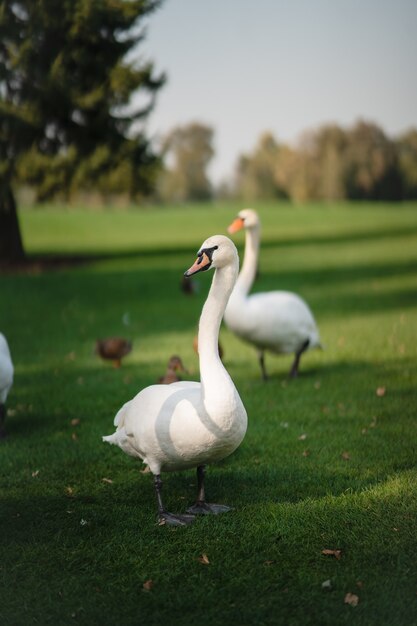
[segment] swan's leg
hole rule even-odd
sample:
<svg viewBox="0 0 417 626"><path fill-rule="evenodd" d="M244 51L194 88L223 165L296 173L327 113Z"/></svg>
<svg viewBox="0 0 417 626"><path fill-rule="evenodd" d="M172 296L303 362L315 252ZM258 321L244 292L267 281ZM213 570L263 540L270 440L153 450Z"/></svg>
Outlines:
<svg viewBox="0 0 417 626"><path fill-rule="evenodd" d="M6 416L6 408L5 404L1 403L0 404L0 439L5 437L6 435L5 429L4 425Z"/></svg>
<svg viewBox="0 0 417 626"><path fill-rule="evenodd" d="M225 505L213 504L207 503L205 499L205 489L204 485L205 471L205 465L197 466L197 478L198 490L196 503L187 510L186 512L194 515L199 514L218 514L232 510L231 507Z"/></svg>
<svg viewBox="0 0 417 626"><path fill-rule="evenodd" d="M290 378L296 378L298 375L298 369L301 356L307 349L309 345L309 339L307 339L295 354L295 358L293 363L289 374Z"/></svg>
<svg viewBox="0 0 417 626"><path fill-rule="evenodd" d="M166 525L183 526L189 524L194 520L195 516L189 514L179 515L173 514L165 510L162 500L161 494L162 488L162 480L160 474L154 476L154 483L157 497L158 505L158 516L159 524L161 525L168 524Z"/></svg>
<svg viewBox="0 0 417 626"><path fill-rule="evenodd" d="M263 380L266 381L268 380L268 375L266 371L265 362L264 351L259 349L258 354L259 364L260 364L262 375Z"/></svg>

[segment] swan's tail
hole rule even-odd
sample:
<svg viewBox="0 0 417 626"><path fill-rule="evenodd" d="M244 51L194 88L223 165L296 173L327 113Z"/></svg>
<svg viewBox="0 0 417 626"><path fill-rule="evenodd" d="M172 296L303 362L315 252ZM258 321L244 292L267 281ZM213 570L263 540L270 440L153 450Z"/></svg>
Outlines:
<svg viewBox="0 0 417 626"><path fill-rule="evenodd" d="M116 426L116 431L112 434L107 436L103 436L102 440L111 444L117 445L123 449L125 449L128 439L126 431L124 425L125 420L125 416L129 402L122 406L122 407L117 413L114 419L114 426Z"/></svg>

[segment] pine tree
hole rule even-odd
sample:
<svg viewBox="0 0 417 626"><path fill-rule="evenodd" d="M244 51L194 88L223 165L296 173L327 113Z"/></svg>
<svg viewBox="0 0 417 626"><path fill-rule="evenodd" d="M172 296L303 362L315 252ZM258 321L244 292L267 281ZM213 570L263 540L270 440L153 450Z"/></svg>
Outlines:
<svg viewBox="0 0 417 626"><path fill-rule="evenodd" d="M0 7L0 260L15 260L24 257L13 190L14 181L27 181L35 190L38 199L43 201L58 193L70 194L72 190L94 186L110 191L122 189L132 196L151 191L158 160L140 126L153 108L156 93L164 83L164 75L155 76L153 63L128 61L125 56L144 40L143 19L160 6L161 0L23 0L1 0ZM133 92L147 95L147 103L133 109L131 98Z"/></svg>

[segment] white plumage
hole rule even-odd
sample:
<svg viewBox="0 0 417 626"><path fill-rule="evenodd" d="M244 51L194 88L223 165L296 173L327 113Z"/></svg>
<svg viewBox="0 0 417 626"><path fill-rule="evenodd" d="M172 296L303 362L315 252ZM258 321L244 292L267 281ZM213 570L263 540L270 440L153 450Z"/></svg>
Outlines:
<svg viewBox="0 0 417 626"><path fill-rule="evenodd" d="M4 425L6 414L6 402L8 395L13 383L13 378L14 370L8 343L4 335L0 332L0 437L5 437L5 432Z"/></svg>
<svg viewBox="0 0 417 626"><path fill-rule="evenodd" d="M189 276L212 267L216 269L209 293L200 318L198 339L201 383L182 381L166 385L153 385L144 389L120 409L115 418L116 432L102 440L119 446L124 452L147 463L155 477L160 522L176 525L188 524L197 513L221 513L230 507L206 503L204 491L204 465L224 458L232 453L242 441L247 427L247 414L238 393L218 354L218 334L225 307L236 280L238 271L238 257L235 245L226 237L218 235L207 239L200 249L196 262L185 274ZM196 504L187 511L190 515L175 515L166 511L161 500L161 472L182 470L197 467L198 491Z"/></svg>
<svg viewBox="0 0 417 626"><path fill-rule="evenodd" d="M224 318L229 329L242 339L252 344L257 348L263 377L267 378L264 360L264 352L269 351L280 354L287 353L295 353L295 357L290 373L292 377L297 376L300 357L303 352L313 347L320 346L319 333L313 315L304 300L294 293L286 291L277 291L258 293L249 295L257 270L260 235L260 223L257 213L251 209L243 209L229 228L229 232L236 232L242 228L246 230L245 252L243 266L227 306Z"/></svg>

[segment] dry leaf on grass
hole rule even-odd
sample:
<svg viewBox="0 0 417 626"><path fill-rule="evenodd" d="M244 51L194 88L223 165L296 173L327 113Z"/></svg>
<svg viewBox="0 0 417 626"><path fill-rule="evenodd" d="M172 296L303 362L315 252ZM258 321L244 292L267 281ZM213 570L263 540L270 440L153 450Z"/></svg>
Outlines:
<svg viewBox="0 0 417 626"><path fill-rule="evenodd" d="M310 455L310 451L307 449L302 452L302 456L307 457Z"/></svg>
<svg viewBox="0 0 417 626"><path fill-rule="evenodd" d="M349 592L345 595L344 602L344 603L348 604L351 606L355 607L358 605L359 601L359 597L355 594Z"/></svg>
<svg viewBox="0 0 417 626"><path fill-rule="evenodd" d="M328 555L335 556L336 559L339 560L341 559L341 550L339 549L323 549L322 552L323 555Z"/></svg>
<svg viewBox="0 0 417 626"><path fill-rule="evenodd" d="M109 483L107 484L112 484L113 482L113 480L105 477L103 479L102 477L102 482Z"/></svg>
<svg viewBox="0 0 417 626"><path fill-rule="evenodd" d="M206 554L203 553L203 554L198 557L198 561L201 563L206 565L210 563L210 562Z"/></svg>
<svg viewBox="0 0 417 626"><path fill-rule="evenodd" d="M301 435L297 438L302 441L306 439L307 438L307 434L306 435L305 433Z"/></svg>
<svg viewBox="0 0 417 626"><path fill-rule="evenodd" d="M79 425L81 420L79 418L75 418L71 420L71 426L75 426Z"/></svg>
<svg viewBox="0 0 417 626"><path fill-rule="evenodd" d="M71 437L73 441L77 441L78 440L78 436L74 431L71 435Z"/></svg>
<svg viewBox="0 0 417 626"><path fill-rule="evenodd" d="M382 397L385 396L386 392L386 387L382 386L376 389L376 394L378 397Z"/></svg>
<svg viewBox="0 0 417 626"><path fill-rule="evenodd" d="M332 584L330 579L329 579L325 581L321 584L322 589L326 591L330 591L332 588Z"/></svg>
<svg viewBox="0 0 417 626"><path fill-rule="evenodd" d="M34 471L31 474L32 477L34 478L38 476L40 471L38 470Z"/></svg>
<svg viewBox="0 0 417 626"><path fill-rule="evenodd" d="M346 460L350 460L350 456L349 452L345 451L341 454L342 459L348 461Z"/></svg>
<svg viewBox="0 0 417 626"><path fill-rule="evenodd" d="M146 591L150 591L152 590L154 585L153 580L149 579L143 583L143 590Z"/></svg>
<svg viewBox="0 0 417 626"><path fill-rule="evenodd" d="M74 491L72 487L68 486L65 488L65 492L66 496L71 497L75 496L74 495Z"/></svg>

